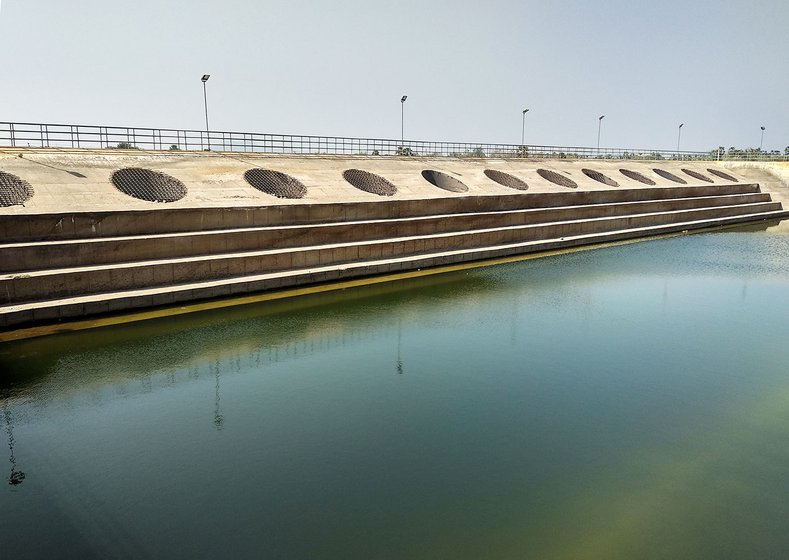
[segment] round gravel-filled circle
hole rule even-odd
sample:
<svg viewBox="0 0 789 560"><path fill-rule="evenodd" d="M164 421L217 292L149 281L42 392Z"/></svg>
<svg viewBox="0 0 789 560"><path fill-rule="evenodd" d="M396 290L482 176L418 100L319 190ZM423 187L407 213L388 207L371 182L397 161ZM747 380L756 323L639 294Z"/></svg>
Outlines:
<svg viewBox="0 0 789 560"><path fill-rule="evenodd" d="M645 184L655 186L656 182L640 173L639 172L627 169L620 169L620 173L627 177L631 179Z"/></svg>
<svg viewBox="0 0 789 560"><path fill-rule="evenodd" d="M661 177L674 182L682 184L687 184L687 182L682 178L668 171L658 168L654 168L653 171L654 172Z"/></svg>
<svg viewBox="0 0 789 560"><path fill-rule="evenodd" d="M682 171L689 176L702 181L710 183L713 183L713 180L699 172L689 169L682 168Z"/></svg>
<svg viewBox="0 0 789 560"><path fill-rule="evenodd" d="M488 178L501 185L518 190L528 190L528 185L524 181L510 174L496 170L487 169L483 172Z"/></svg>
<svg viewBox="0 0 789 560"><path fill-rule="evenodd" d="M595 170L583 168L582 171L584 174L594 180L609 186L615 187L619 186L618 182L602 173Z"/></svg>
<svg viewBox="0 0 789 560"><path fill-rule="evenodd" d="M26 181L13 174L0 171L0 206L5 207L16 205L22 205L33 196L34 191L31 185Z"/></svg>
<svg viewBox="0 0 789 560"><path fill-rule="evenodd" d="M290 175L276 171L258 168L254 168L246 171L244 177L247 182L256 189L279 198L298 199L302 198L306 195L307 191L306 187L299 181Z"/></svg>
<svg viewBox="0 0 789 560"><path fill-rule="evenodd" d="M346 181L358 189L363 191L381 196L392 196L397 193L397 188L390 182L386 179L380 176L363 170L355 169L349 169L343 172L343 176Z"/></svg>
<svg viewBox="0 0 789 560"><path fill-rule="evenodd" d="M554 171L550 170L542 169L538 169L537 172L542 178L548 181L563 187L570 188L577 188L578 186L576 182L569 178Z"/></svg>
<svg viewBox="0 0 789 560"><path fill-rule="evenodd" d="M708 168L707 171L712 174L726 180L734 182L739 182L738 179L731 175L722 171L710 168Z"/></svg>
<svg viewBox="0 0 789 560"><path fill-rule="evenodd" d="M164 203L180 200L187 194L187 189L181 181L167 174L142 168L123 168L112 173L111 181L116 188L125 194L141 200Z"/></svg>

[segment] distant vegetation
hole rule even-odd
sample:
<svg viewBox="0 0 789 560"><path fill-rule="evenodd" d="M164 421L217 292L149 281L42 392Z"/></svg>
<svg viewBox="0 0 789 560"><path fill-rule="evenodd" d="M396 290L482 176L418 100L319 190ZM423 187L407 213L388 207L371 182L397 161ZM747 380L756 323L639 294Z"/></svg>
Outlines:
<svg viewBox="0 0 789 560"><path fill-rule="evenodd" d="M140 149L128 142L120 142L114 147L117 149Z"/></svg>

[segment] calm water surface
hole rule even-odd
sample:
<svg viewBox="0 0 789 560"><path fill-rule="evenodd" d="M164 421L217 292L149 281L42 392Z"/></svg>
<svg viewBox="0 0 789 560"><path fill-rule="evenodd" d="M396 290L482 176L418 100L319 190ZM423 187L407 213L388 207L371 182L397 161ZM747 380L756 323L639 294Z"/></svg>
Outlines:
<svg viewBox="0 0 789 560"><path fill-rule="evenodd" d="M297 299L0 345L0 394L5 482L0 487L0 555L4 558L149 558L384 559L756 559L789 557L789 236L779 231L704 234L596 250Z"/></svg>

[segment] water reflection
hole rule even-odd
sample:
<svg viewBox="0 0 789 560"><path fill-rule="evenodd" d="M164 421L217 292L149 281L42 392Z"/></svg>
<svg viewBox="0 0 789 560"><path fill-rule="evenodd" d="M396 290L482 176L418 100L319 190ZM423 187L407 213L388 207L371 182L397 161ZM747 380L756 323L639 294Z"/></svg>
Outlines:
<svg viewBox="0 0 789 560"><path fill-rule="evenodd" d="M757 547L761 557L782 557L789 546L780 515L789 499L783 478L789 409L786 354L789 256L789 237L723 234L673 239L463 272L437 277L0 346L1 393L13 475L20 472L13 452L31 473L19 492L0 494L0 540L14 552L39 541L81 557L111 556L116 542L131 557L189 558L203 556L357 559L659 558L745 558ZM74 534L82 535L92 553L75 553ZM15 450L14 436L25 443Z"/></svg>
<svg viewBox="0 0 789 560"><path fill-rule="evenodd" d="M214 364L215 386L215 399L214 416L213 420L214 426L217 430L222 430L224 422L224 417L221 412L220 405L220 365L217 360Z"/></svg>
<svg viewBox="0 0 789 560"><path fill-rule="evenodd" d="M8 482L10 485L15 486L21 484L25 478L25 473L17 469L16 461L14 453L14 449L15 441L13 433L13 425L11 412L5 402L3 405L3 412L8 438L8 446L9 448L11 469Z"/></svg>

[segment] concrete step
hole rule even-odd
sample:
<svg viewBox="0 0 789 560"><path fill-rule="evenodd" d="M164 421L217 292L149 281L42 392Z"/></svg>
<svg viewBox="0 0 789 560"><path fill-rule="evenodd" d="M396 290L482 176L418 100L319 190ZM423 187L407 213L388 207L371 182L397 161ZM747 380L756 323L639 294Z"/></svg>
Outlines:
<svg viewBox="0 0 789 560"><path fill-rule="evenodd" d="M0 328L9 328L37 322L49 322L83 316L118 312L124 310L162 306L203 299L215 298L364 276L383 274L450 264L629 239L710 227L717 227L766 220L787 218L787 211L772 211L696 220L671 222L656 225L535 240L459 249L439 250L427 253L372 259L361 262L339 263L185 283L97 293L72 297L50 297L40 301L0 305Z"/></svg>
<svg viewBox="0 0 789 560"><path fill-rule="evenodd" d="M489 247L547 239L556 239L684 223L714 224L717 220L745 216L770 216L781 212L779 203L756 203L630 215L489 228L422 235L390 237L363 241L303 246L192 257L120 263L104 265L46 270L0 276L0 304L11 304L54 298L72 297L86 294L136 289L275 272L396 258L455 250L472 251L479 247Z"/></svg>
<svg viewBox="0 0 789 560"><path fill-rule="evenodd" d="M110 237L300 224L312 224L413 217L467 212L471 210L478 212L601 204L753 193L759 192L759 185L751 183L603 189L599 190L452 197L436 198L428 200L392 200L364 202L321 204L288 203L271 206L216 208L171 208L153 207L149 210L110 212L91 212L4 216L0 223L0 243L18 243L35 241Z"/></svg>
<svg viewBox="0 0 789 560"><path fill-rule="evenodd" d="M487 228L649 213L770 202L770 195L763 193L696 197L655 201L622 202L554 208L536 208L416 217L301 225L243 228L137 236L0 244L0 273L23 273L27 271L196 256L323 244L365 241L379 238L402 237Z"/></svg>

